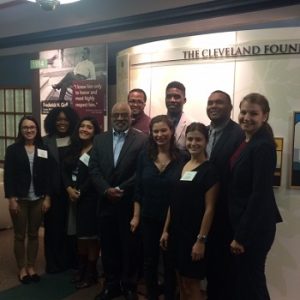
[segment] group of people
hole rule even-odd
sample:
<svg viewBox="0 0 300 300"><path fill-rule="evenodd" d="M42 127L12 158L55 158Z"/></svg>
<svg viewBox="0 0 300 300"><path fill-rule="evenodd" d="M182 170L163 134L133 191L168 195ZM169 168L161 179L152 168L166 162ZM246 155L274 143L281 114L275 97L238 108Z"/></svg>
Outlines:
<svg viewBox="0 0 300 300"><path fill-rule="evenodd" d="M129 92L127 102L120 102L114 105L111 111L111 129L101 133L97 121L91 117L79 119L71 108L54 108L45 119L46 136L42 139L37 122L31 116L20 119L18 139L6 151L4 180L5 192L14 226L15 239L14 248L21 282L27 283L41 279L34 269L38 246L38 229L44 218L46 273L57 273L73 267L78 270L73 280L77 288L85 288L97 282L97 262L100 250L105 282L102 290L94 300L110 300L122 295L127 299L137 299L137 283L143 276L148 299L157 300L161 292L158 273L161 256L164 273L163 292L166 300L176 299L178 289L182 300L205 299L202 280L207 279L207 300L265 300L269 299L264 269L266 258L274 239L277 224L281 219L273 193L273 176L276 165L276 149L272 130L268 122L270 110L268 101L262 94L252 93L244 97L240 103L239 124L230 119L232 104L229 94L219 90L212 92L207 101L207 115L211 121L209 125L191 121L183 111L186 100L184 84L174 81L167 84L165 98L167 113L150 118L145 114L146 94L142 89L134 89ZM28 243L25 248L26 226Z"/></svg>

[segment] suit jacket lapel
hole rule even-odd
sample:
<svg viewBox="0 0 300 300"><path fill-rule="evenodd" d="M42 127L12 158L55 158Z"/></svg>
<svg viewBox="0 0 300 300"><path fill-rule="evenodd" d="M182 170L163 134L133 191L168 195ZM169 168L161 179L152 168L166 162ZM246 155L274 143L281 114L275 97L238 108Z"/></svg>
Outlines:
<svg viewBox="0 0 300 300"><path fill-rule="evenodd" d="M186 119L184 113L182 113L181 117L177 126L176 127L175 133L176 137L176 141L178 141L180 138L183 133L184 135L184 131L186 124Z"/></svg>
<svg viewBox="0 0 300 300"><path fill-rule="evenodd" d="M210 158L213 158L215 153L219 153L223 147L226 143L229 137L228 136L227 132L229 129L230 128L229 123L224 129L224 130L220 137L213 148L211 153Z"/></svg>
<svg viewBox="0 0 300 300"><path fill-rule="evenodd" d="M106 141L107 139L107 149L106 147L108 154L109 160L108 165L113 166L112 170L114 167L114 157L113 140L113 131L111 130L107 136Z"/></svg>
<svg viewBox="0 0 300 300"><path fill-rule="evenodd" d="M23 160L26 165L27 170L28 168L29 175L30 173L30 165L28 156L24 145L23 144L19 144L20 148L18 151L18 156L19 154L22 158L22 162Z"/></svg>
<svg viewBox="0 0 300 300"><path fill-rule="evenodd" d="M241 151L238 157L234 163L233 164L232 168L235 168L239 163L241 161L246 157L248 156L251 150L252 146L251 140Z"/></svg>
<svg viewBox="0 0 300 300"><path fill-rule="evenodd" d="M58 149L56 143L56 137L54 136L52 136L48 138L48 141L47 146L49 150L49 151L52 155L57 163L59 163L59 156Z"/></svg>

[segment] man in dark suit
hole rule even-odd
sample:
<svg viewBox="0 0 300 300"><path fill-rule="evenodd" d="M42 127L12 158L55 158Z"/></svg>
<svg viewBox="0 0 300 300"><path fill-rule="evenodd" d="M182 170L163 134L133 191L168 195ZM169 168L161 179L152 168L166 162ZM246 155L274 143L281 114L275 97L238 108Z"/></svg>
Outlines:
<svg viewBox="0 0 300 300"><path fill-rule="evenodd" d="M137 158L145 143L147 136L140 132L130 127L131 121L131 110L127 103L118 103L113 106L111 116L113 129L101 134L95 138L93 149L89 163L91 176L100 196L98 208L99 224L99 231L101 247L101 254L105 277L105 285L103 291L94 299L101 300L112 299L123 294L126 299L137 299L136 290L137 272L136 259L135 255L136 247L134 247L136 237L130 232L130 222L132 215L132 199L134 191L134 187Z"/></svg>
<svg viewBox="0 0 300 300"><path fill-rule="evenodd" d="M220 175L220 190L218 199L216 205L216 209L213 224L209 235L208 248L208 268L207 275L208 285L207 289L208 295L208 300L224 300L231 299L230 290L232 278L231 269L230 243L232 239L232 230L229 222L227 193L229 164L230 158L239 145L244 140L244 135L239 125L230 119L232 107L230 96L222 91L218 90L211 93L208 99L207 106L207 114L211 122L209 126L209 141L207 147L207 151L210 161L214 163L218 170Z"/></svg>

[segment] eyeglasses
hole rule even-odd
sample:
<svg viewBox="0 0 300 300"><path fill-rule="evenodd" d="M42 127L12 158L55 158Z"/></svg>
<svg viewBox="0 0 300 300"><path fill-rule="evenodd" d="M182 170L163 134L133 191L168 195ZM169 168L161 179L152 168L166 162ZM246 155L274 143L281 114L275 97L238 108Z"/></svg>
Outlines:
<svg viewBox="0 0 300 300"><path fill-rule="evenodd" d="M29 131L36 130L37 127L35 126L24 126L20 128L24 131Z"/></svg>
<svg viewBox="0 0 300 300"><path fill-rule="evenodd" d="M129 104L142 105L145 103L145 102L141 100L137 100L129 99L128 102Z"/></svg>
<svg viewBox="0 0 300 300"><path fill-rule="evenodd" d="M120 118L124 119L129 118L129 114L127 113L113 113L112 116L112 118L116 119Z"/></svg>

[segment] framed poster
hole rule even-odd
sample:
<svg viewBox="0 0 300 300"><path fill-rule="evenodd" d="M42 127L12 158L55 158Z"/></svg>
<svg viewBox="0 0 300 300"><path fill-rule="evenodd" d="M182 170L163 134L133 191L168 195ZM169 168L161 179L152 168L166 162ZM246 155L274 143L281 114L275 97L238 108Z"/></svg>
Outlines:
<svg viewBox="0 0 300 300"><path fill-rule="evenodd" d="M282 164L283 146L283 138L281 137L275 137L276 148L277 160L276 168L274 174L273 186L278 187L281 185L282 169Z"/></svg>
<svg viewBox="0 0 300 300"><path fill-rule="evenodd" d="M101 127L104 128L104 117L106 114L107 66L107 49L106 45L95 45L73 48L67 48L40 52L40 60L45 61L45 66L39 71L40 81L41 120L42 121L51 109L55 107L71 106L76 110L80 117L88 115L96 117Z"/></svg>
<svg viewBox="0 0 300 300"><path fill-rule="evenodd" d="M299 188L300 190L300 112L294 112L293 119L293 134L292 155L291 164L290 177L290 186L294 188Z"/></svg>

